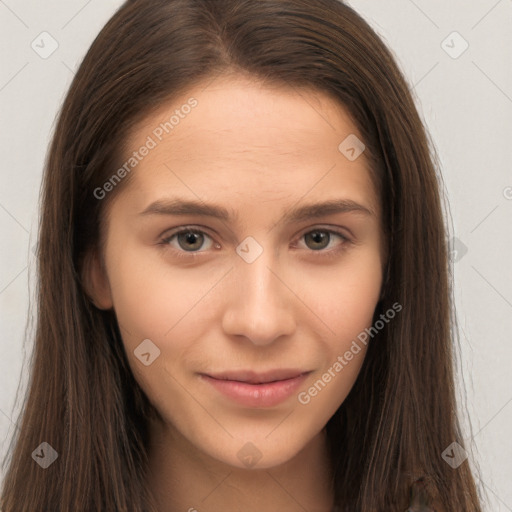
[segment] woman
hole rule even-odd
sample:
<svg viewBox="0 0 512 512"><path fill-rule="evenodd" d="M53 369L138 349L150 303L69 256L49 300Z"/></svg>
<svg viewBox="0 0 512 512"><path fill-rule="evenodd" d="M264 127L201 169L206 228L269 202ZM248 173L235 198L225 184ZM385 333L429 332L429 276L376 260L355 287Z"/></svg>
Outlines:
<svg viewBox="0 0 512 512"><path fill-rule="evenodd" d="M351 8L335 0L232 0L138 0L126 2L98 35L77 73L60 114L44 173L39 250L38 321L30 388L2 494L2 511L69 510L142 511L213 510L424 511L481 511L456 414L446 237L436 172L425 132L404 79L382 41Z"/></svg>

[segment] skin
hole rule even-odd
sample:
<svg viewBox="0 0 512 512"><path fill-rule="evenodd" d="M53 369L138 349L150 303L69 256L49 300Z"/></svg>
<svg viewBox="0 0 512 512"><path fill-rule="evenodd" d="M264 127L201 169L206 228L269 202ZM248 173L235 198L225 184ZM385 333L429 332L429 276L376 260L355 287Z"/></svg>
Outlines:
<svg viewBox="0 0 512 512"><path fill-rule="evenodd" d="M347 396L358 375L367 349L365 345L307 405L297 401L298 392L308 390L349 348L359 333L372 325L372 317L381 292L384 258L380 205L371 180L365 153L351 162L337 148L350 133L362 138L345 110L331 98L319 92L266 86L239 76L227 76L193 89L149 116L133 132L126 147L138 149L157 126L193 96L199 104L136 165L129 182L110 205L105 248L88 267L89 292L97 307L115 309L130 365L138 382L164 421L151 421L150 484L161 512L196 511L330 511L333 499L324 426ZM311 371L300 388L285 401L273 407L248 407L236 404L199 377L200 372L250 369L261 371L277 368L295 368ZM224 221L210 217L140 213L154 201L170 196L219 204L237 213L238 220ZM373 216L355 212L336 213L295 222L278 223L291 207L341 198L350 199L372 210ZM150 339L161 352L147 367L133 353L144 339ZM250 235L264 251L248 264L235 250ZM180 227L192 225L206 234L196 242L177 237L162 243ZM251 468L236 454L248 443L249 453L260 458ZM305 235L319 228L327 240L316 241ZM335 234L328 235L324 229L337 230L351 241L347 242ZM201 253L194 261L190 252Z"/></svg>

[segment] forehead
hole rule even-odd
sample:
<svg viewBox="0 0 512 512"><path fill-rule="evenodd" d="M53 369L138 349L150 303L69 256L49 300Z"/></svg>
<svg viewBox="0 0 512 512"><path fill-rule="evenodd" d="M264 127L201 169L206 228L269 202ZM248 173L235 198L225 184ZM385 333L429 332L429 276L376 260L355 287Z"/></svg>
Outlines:
<svg viewBox="0 0 512 512"><path fill-rule="evenodd" d="M213 198L234 204L239 201L293 202L305 195L317 197L336 190L377 210L378 202L364 152L353 162L340 150L340 144L349 137L362 138L346 110L330 96L316 90L265 86L254 80L242 78L225 77L193 88L164 104L145 118L132 132L127 142L127 156L145 145L152 147L138 160L129 188L147 202L156 196L178 191L190 198Z"/></svg>

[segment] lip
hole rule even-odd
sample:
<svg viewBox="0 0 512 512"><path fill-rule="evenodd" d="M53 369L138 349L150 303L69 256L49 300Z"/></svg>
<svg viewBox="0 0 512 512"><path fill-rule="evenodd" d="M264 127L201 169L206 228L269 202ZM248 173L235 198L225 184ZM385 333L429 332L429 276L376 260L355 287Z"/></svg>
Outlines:
<svg viewBox="0 0 512 512"><path fill-rule="evenodd" d="M206 374L200 374L201 378L219 392L241 405L252 407L271 407L277 405L290 397L304 381L311 371L294 370L274 370L258 374L252 371L246 371L226 372L212 375Z"/></svg>

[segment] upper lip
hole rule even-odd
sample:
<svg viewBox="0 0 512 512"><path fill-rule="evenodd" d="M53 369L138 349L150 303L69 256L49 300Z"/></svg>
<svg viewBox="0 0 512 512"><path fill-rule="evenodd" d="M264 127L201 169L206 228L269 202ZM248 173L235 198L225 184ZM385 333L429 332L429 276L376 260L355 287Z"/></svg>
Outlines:
<svg viewBox="0 0 512 512"><path fill-rule="evenodd" d="M230 380L256 384L266 383L294 378L310 372L306 370L292 369L276 369L258 373L250 370L231 371L204 374L215 379L222 380Z"/></svg>

